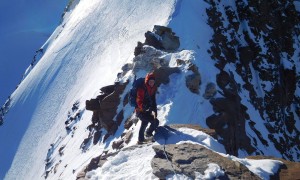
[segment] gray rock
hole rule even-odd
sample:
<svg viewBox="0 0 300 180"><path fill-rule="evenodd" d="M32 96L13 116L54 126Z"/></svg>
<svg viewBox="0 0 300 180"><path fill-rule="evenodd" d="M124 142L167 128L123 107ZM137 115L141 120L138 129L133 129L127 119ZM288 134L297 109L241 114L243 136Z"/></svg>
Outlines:
<svg viewBox="0 0 300 180"><path fill-rule="evenodd" d="M172 33L172 29L167 27L155 25L153 31L151 32L149 31L145 33L145 35L146 39L144 44L152 46L157 49L171 51L177 50L180 46L180 44L179 37L174 35L176 34L173 31ZM143 52L142 51L139 47L141 47L138 45L136 49L137 53L135 54L140 54L139 52Z"/></svg>
<svg viewBox="0 0 300 180"><path fill-rule="evenodd" d="M216 87L217 86L213 83L209 83L206 85L205 94L202 96L206 99L209 99L215 96L217 92Z"/></svg>
<svg viewBox="0 0 300 180"><path fill-rule="evenodd" d="M164 147L160 145L153 146L153 148L156 153L155 157L152 160L151 165L153 169L153 174L161 179L165 179L167 175L173 174L175 170L176 174L184 174L194 179L195 177L195 171L204 174L204 171L208 168L207 164L212 163L219 165L224 172L224 176L217 178L220 179L260 179L260 178L247 169L244 165L240 164L239 162L233 161L218 154L200 145L194 144L185 143L183 144L170 144L165 146L165 150L169 160L169 162L165 156L164 151Z"/></svg>
<svg viewBox="0 0 300 180"><path fill-rule="evenodd" d="M190 74L192 75L188 75L186 78L186 85L191 92L197 94L199 94L199 90L201 83L201 78L200 74Z"/></svg>

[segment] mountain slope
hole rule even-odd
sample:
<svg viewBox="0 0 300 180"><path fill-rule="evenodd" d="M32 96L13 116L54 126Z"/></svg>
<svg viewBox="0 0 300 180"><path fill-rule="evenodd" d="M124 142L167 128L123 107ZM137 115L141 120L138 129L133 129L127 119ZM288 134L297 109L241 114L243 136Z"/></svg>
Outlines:
<svg viewBox="0 0 300 180"><path fill-rule="evenodd" d="M6 119L5 126L1 128L1 144L7 144L5 149L1 149L1 153L6 159L1 162L1 167L9 167L15 152L17 152L11 169L6 178L15 177L34 177L44 171L43 166L44 163L42 158L46 153L49 145L61 132L65 132L63 123L69 109L76 100L83 102L95 94L99 88L113 81L124 62L128 61L138 40L142 39L145 31L152 28L153 24L165 24L172 9L174 1L166 1L163 3L156 1L139 3L136 7L137 1L110 2L102 1L81 1L70 15L56 31L44 55L37 65L20 85L18 89L13 93L10 111L5 118ZM90 119L91 113L86 113L86 119ZM14 141L7 141L10 137L14 137ZM27 161L28 165L22 164Z"/></svg>
<svg viewBox="0 0 300 180"><path fill-rule="evenodd" d="M159 1L144 2L136 1L111 2L101 1L90 2L83 0L65 17L63 24L57 28L48 42L44 56L28 75L11 97L10 109L5 118L5 124L1 128L1 143L7 144L7 149L0 151L10 163L16 151L16 155L6 178L41 179L45 176L51 179L73 179L87 165L103 155L110 155L101 168L97 164L93 171L86 174L89 178L142 178L155 178L151 173L149 161L135 161L146 153L145 159L150 160L153 155L149 146L134 150L140 123L132 124L127 130L125 126L128 120L133 120L133 108L126 103L126 94L131 86L133 75L143 76L149 71L154 69L158 73L166 74L162 79L157 97L159 125L170 124L197 124L205 128L209 127L216 130L215 138L198 131L181 130L169 144L196 143L217 152L228 159L241 162L259 177L266 178L276 172L282 162L270 160L264 168L257 166L261 161L238 160L226 153L241 157L258 154L275 156L298 161L299 149L294 140L297 136L299 117L294 115L295 124L292 128L295 134L286 131L286 124L272 124L265 118L273 115L267 106L257 107L256 95L262 96L272 89L273 79L268 82L262 80L266 77L258 75L265 69L254 69L252 59L248 57L247 45L253 42L255 47L264 47L256 37L243 35L245 30L253 31L256 27L251 20L239 20L242 13L243 2L222 2L216 3L208 1L167 1L163 3ZM176 52L152 47L147 38L144 44L135 48L137 41L144 41L144 33L152 30L154 25L168 25L180 40L180 47ZM105 126L99 128L91 126L91 122L99 121L100 114L86 110L85 101L89 99L102 96L108 103L116 112L110 120L114 124L118 123L118 129L112 132ZM280 149L270 135L291 139L289 148ZM137 175L128 173L121 168L134 166L136 162L146 170ZM297 54L299 50L299 42L295 39L292 44L295 48L295 72L299 75ZM300 90L291 88L296 100ZM264 50L256 56L268 57ZM126 143L122 142L127 135L132 138ZM152 31L154 37L161 39L163 35L159 35ZM16 141L6 141L10 137L15 137ZM273 125L279 129L272 130L269 124ZM2 163L8 169L9 163ZM263 65L275 67L265 62ZM294 98L291 103L296 107ZM97 132L100 137L95 141ZM220 168L217 174L223 174ZM116 99L110 103L109 98ZM291 27L292 36L295 30ZM141 52L135 53L139 47ZM250 48L249 52L257 52ZM268 72L273 76L272 69ZM101 177L104 172L107 176ZM288 60L282 56L283 61ZM275 97L281 93L270 96ZM278 122L283 122L279 117ZM118 145L122 150L118 151ZM100 96L98 91L101 87ZM251 86L255 87L253 92ZM163 71L159 71L162 66Z"/></svg>
<svg viewBox="0 0 300 180"><path fill-rule="evenodd" d="M48 0L44 1L30 0L21 2L17 0L4 0L0 2L0 21L1 25L0 34L0 51L1 57L0 66L2 69L0 72L0 83L1 87L0 98L0 102L4 103L8 95L9 95L15 90L16 86L20 81L25 68L26 68L33 59L35 53L50 36L60 22L62 13L69 0Z"/></svg>

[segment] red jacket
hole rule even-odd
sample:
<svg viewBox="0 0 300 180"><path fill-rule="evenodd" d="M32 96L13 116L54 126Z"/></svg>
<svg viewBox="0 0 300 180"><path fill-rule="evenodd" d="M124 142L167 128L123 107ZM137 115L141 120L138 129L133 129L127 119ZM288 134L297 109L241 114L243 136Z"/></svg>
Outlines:
<svg viewBox="0 0 300 180"><path fill-rule="evenodd" d="M144 87L139 88L137 91L137 97L136 102L137 100L137 106L138 106L136 110L140 112L150 109L156 112L157 112L156 102L156 98L155 96L157 91L157 87L155 85L152 87L149 86L148 81L152 78L154 78L154 76L151 72L151 74L148 74L145 79Z"/></svg>

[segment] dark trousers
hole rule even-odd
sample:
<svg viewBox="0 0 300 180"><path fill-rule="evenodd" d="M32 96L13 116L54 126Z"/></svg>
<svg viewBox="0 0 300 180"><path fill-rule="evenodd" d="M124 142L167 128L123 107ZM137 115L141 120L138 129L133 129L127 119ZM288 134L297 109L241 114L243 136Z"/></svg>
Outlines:
<svg viewBox="0 0 300 180"><path fill-rule="evenodd" d="M137 117L141 120L141 127L140 127L138 140L140 141L144 141L145 137L144 139L144 133L149 122L151 123L150 127L148 128L146 133L148 134L152 134L156 129L158 127L159 123L158 119L154 119L154 117L149 113L140 113L136 115L138 116Z"/></svg>

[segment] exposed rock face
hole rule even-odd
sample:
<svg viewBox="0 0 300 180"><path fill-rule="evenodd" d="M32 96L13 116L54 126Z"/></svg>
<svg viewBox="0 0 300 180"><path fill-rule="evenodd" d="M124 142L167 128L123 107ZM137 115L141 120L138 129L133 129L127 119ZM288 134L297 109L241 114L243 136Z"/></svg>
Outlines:
<svg viewBox="0 0 300 180"><path fill-rule="evenodd" d="M195 179L195 171L204 174L204 172L207 168L207 164L212 163L219 165L224 172L224 176L217 178L220 179L261 179L251 172L243 165L238 162L232 161L227 158L223 157L218 154L199 145L186 143L184 144L174 144L166 145L165 148L166 153L170 162L166 159L164 151L164 147L160 145L152 146L156 154L151 163L153 170L154 175L161 179L165 179L167 175L174 174L174 169L177 174L184 174L194 179Z"/></svg>
<svg viewBox="0 0 300 180"><path fill-rule="evenodd" d="M117 108L120 103L120 96L123 92L127 84L127 83L122 84L117 82L113 85L107 86L100 89L102 93L103 94L99 95L96 99L88 100L86 102L86 106L87 110L92 110L93 112L92 122L94 127L99 130L103 127L110 135L114 134L117 129L119 124L120 124L113 120L117 112ZM122 114L119 115L117 119L120 119ZM123 121L121 120L123 119L119 120L117 121Z"/></svg>
<svg viewBox="0 0 300 180"><path fill-rule="evenodd" d="M156 85L159 86L161 84L168 84L170 81L169 77L170 75L175 73L179 73L181 72L179 68L175 67L161 67L159 68L155 70L154 69L154 73L156 77Z"/></svg>
<svg viewBox="0 0 300 180"><path fill-rule="evenodd" d="M127 132L122 134L121 137L121 139L114 142L113 141L112 148L115 149L120 149L124 147L126 143L127 145L130 141L133 135L133 134L132 130L131 130Z"/></svg>
<svg viewBox="0 0 300 180"><path fill-rule="evenodd" d="M213 83L208 83L206 86L205 92L203 96L205 99L210 99L215 96L217 92L216 87L217 86Z"/></svg>
<svg viewBox="0 0 300 180"><path fill-rule="evenodd" d="M11 97L9 96L5 103L0 109L0 127L4 122L4 118L5 114L7 114L8 113L11 101Z"/></svg>
<svg viewBox="0 0 300 180"><path fill-rule="evenodd" d="M126 74L129 70L134 70L132 71L136 72L140 70L152 71L158 68L163 67L168 67L168 63L165 59L161 58L160 58L164 53L165 52L161 51L149 46L142 46L141 49L142 53L137 56L133 59L133 64L125 64L122 68L123 71L122 74Z"/></svg>
<svg viewBox="0 0 300 180"><path fill-rule="evenodd" d="M238 94L238 88L232 76L223 71L217 77L217 82L220 88L223 90L224 94L223 93L224 98L211 99L210 102L213 106L214 111L217 113L207 118L206 122L210 129L215 129L218 134L224 139L220 141L224 144L227 153L232 154L236 156L238 155L238 149L240 148L244 149L250 154L254 152L255 148L251 146L250 138L246 135L245 126L245 119L248 119L248 115L245 112L247 108L240 103L241 99Z"/></svg>
<svg viewBox="0 0 300 180"><path fill-rule="evenodd" d="M233 143L235 148L242 148L250 152L252 151L250 147L246 148L241 142L245 142L250 143L249 139L244 137L245 133L243 128L246 122L256 136L250 137L252 146L257 149L256 154L262 154L263 152L259 150L258 144L262 144L267 147L271 146L267 142L272 142L277 150L282 154L283 158L293 160L300 160L300 155L299 151L300 147L300 130L296 125L299 120L300 114L300 103L299 84L300 77L299 60L299 40L297 39L300 29L300 25L299 12L296 11L293 1L257 1L253 0L245 1L239 0L234 2L234 7L222 1L209 1L211 6L207 10L208 20L208 24L213 28L214 32L211 42L212 46L210 50L211 56L220 72L217 78L217 84L223 90L224 100L220 100L214 101L213 106L220 110L221 104L230 103L230 106L237 108L236 113L232 113L222 107L221 113L208 118L206 121L216 128L217 133L223 137L226 134L231 134L229 139L235 139ZM247 110L246 105L240 102L240 94L249 94L249 100L251 104L257 111L260 117L253 117ZM263 122L269 132L267 136L260 133L256 127L258 122ZM228 131L215 126L227 125L230 120L233 126L228 128ZM230 66L236 69L236 74L234 75L224 66ZM214 124L222 119L227 119L219 125ZM237 79L242 79L243 84L236 84ZM242 134L242 140L237 139L236 134ZM235 150L228 152L235 154Z"/></svg>
<svg viewBox="0 0 300 180"><path fill-rule="evenodd" d="M201 76L197 66L190 61L191 60L186 61L179 59L176 60L177 66L186 65L188 66L188 70L189 70L193 73L187 76L186 77L186 85L187 87L192 93L199 94L199 90L201 83Z"/></svg>
<svg viewBox="0 0 300 180"><path fill-rule="evenodd" d="M152 33L149 31L145 33L145 35L146 39L144 44L147 45L149 45L154 47L157 49L166 50L170 50L170 51L178 49L180 45L179 38L177 35L176 37L174 32L172 32L172 29L167 27L155 25Z"/></svg>

